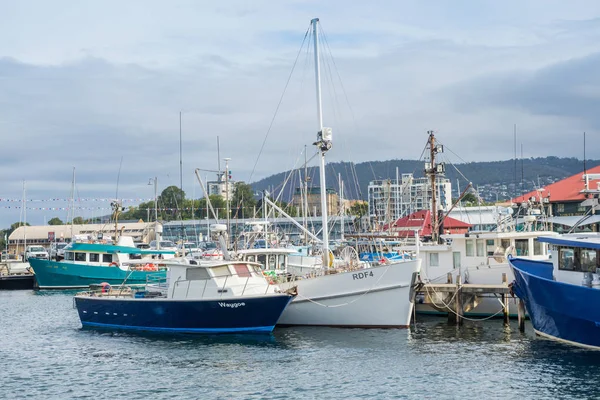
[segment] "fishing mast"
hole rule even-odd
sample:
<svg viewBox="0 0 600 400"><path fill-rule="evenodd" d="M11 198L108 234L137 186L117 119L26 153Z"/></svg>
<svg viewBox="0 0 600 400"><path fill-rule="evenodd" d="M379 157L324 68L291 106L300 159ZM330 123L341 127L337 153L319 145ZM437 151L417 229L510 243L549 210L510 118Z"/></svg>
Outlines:
<svg viewBox="0 0 600 400"><path fill-rule="evenodd" d="M429 136L428 141L428 147L430 151L430 162L425 165L425 174L430 178L431 194L431 216L432 238L433 242L439 242L440 227L443 223L443 214L438 216L438 207L437 192L438 188L437 183L437 176L445 174L445 167L444 163L436 163L435 157L437 153L443 153L443 146L436 143L434 132L432 130L427 132Z"/></svg>
<svg viewBox="0 0 600 400"><path fill-rule="evenodd" d="M323 251L323 266L326 267L330 264L328 229L328 221L327 199L325 173L325 155L332 145L332 128L323 127L322 116L321 84L320 81L320 66L318 40L318 18L315 18L310 21L313 29L314 46L316 91L317 109L317 117L318 127L317 140L314 144L320 150L320 181L321 203L322 227Z"/></svg>

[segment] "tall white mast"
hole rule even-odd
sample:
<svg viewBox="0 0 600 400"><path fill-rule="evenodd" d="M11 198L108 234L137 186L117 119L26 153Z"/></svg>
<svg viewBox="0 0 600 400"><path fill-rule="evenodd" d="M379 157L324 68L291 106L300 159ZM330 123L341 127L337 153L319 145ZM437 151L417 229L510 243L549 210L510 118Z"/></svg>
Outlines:
<svg viewBox="0 0 600 400"><path fill-rule="evenodd" d="M23 198L22 202L23 208L23 240L24 246L23 250L25 255L26 250L26 239L27 241L26 233L27 227L26 229L27 224L27 220L26 211L27 210L26 203L26 184L24 180L23 183Z"/></svg>
<svg viewBox="0 0 600 400"><path fill-rule="evenodd" d="M331 143L332 137L331 128L324 128L322 120L321 86L320 81L320 70L318 40L318 30L317 25L319 18L314 18L311 22L313 29L314 45L316 89L318 129L317 140L314 144L320 149L320 171L321 203L322 225L323 251L323 266L329 265L328 226L327 221L328 217L326 185L325 176L325 154L331 147Z"/></svg>

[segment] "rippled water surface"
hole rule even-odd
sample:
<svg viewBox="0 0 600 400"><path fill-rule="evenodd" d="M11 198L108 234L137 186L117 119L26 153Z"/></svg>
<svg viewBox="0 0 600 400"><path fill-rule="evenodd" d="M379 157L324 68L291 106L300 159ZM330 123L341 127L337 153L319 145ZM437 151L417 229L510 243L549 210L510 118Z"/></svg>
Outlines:
<svg viewBox="0 0 600 400"><path fill-rule="evenodd" d="M526 334L519 333L515 321L506 329L501 321L469 322L459 328L447 324L444 318L418 317L417 325L409 330L374 330L318 328L277 328L272 335L198 336L152 336L82 330L72 299L73 293L17 291L0 293L0 398L73 399L77 398L176 399L294 399L477 398L600 398L597 369L600 364L600 352L591 352L536 338L528 325Z"/></svg>

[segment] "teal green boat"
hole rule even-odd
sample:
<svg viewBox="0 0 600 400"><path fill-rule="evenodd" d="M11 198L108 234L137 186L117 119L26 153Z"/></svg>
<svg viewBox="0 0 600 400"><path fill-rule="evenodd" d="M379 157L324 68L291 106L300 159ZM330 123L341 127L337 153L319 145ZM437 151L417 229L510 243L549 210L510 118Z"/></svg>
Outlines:
<svg viewBox="0 0 600 400"><path fill-rule="evenodd" d="M130 285L147 283L149 274L157 278L166 275L166 267L161 264L161 260L175 257L175 251L151 250L140 249L134 246L132 238L123 235L117 244L99 243L73 243L66 248L64 260L58 261L30 258L29 263L34 271L37 285L40 289L67 289L86 288L93 284L107 283L111 285L119 285L125 283Z"/></svg>

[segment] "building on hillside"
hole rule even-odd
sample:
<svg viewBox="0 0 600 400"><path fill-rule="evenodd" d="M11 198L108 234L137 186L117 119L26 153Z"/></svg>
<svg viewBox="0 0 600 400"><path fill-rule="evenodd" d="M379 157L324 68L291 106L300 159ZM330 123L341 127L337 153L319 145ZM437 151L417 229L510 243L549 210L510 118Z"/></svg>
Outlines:
<svg viewBox="0 0 600 400"><path fill-rule="evenodd" d="M599 231L600 217L598 202L600 195L600 165L583 172L579 173L548 185L544 187L515 198L510 201L515 205L542 204L543 212L548 218L549 222L553 224L553 229L560 232L567 231L572 227L578 225L578 231Z"/></svg>
<svg viewBox="0 0 600 400"><path fill-rule="evenodd" d="M31 245L41 245L49 249L51 243L64 241L69 243L74 235L96 235L101 232L106 237L115 237L115 224L84 224L82 225L53 225L31 226L23 226L19 227L12 232L8 238L8 253L17 255L24 252L24 246ZM136 222L125 222L118 224L119 234L121 234L133 237L134 241L148 241L154 238L154 223Z"/></svg>
<svg viewBox="0 0 600 400"><path fill-rule="evenodd" d="M374 225L378 225L388 221L392 221L421 210L427 210L431 209L432 196L431 184L429 178L423 177L415 179L411 173L402 174L401 179L391 180L375 180L370 182L368 188L368 199L369 215ZM452 205L451 190L451 183L448 179L441 177L436 177L436 183L437 203L443 210L447 211Z"/></svg>
<svg viewBox="0 0 600 400"><path fill-rule="evenodd" d="M308 204L308 215L313 217L317 216L321 216L321 200L320 187L310 187L306 195L306 199ZM326 193L327 209L328 215L337 215L340 210L340 200L336 191L331 188L327 188ZM292 206L297 208L302 213L303 195L302 188L296 188L292 198Z"/></svg>

